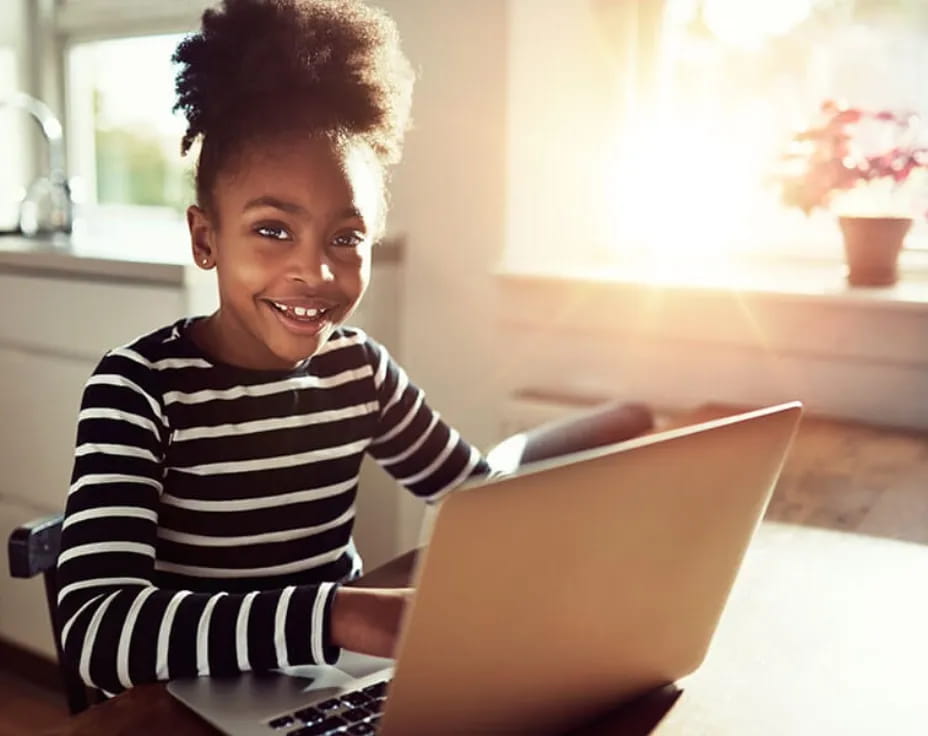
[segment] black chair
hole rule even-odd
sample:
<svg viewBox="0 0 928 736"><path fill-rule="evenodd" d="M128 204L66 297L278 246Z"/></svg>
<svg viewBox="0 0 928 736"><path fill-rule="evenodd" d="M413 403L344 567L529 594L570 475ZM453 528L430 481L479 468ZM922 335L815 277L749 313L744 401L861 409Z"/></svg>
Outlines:
<svg viewBox="0 0 928 736"><path fill-rule="evenodd" d="M513 463L517 465L626 440L650 431L654 425L653 414L647 406L637 403L611 402L598 405L586 411L542 425L519 435ZM91 690L92 698L88 697L88 690L76 671L68 667L63 656L60 637L62 622L58 619L56 565L60 549L63 515L57 514L38 519L18 527L11 533L8 544L10 570L13 577L28 578L43 575L49 612L61 676L71 713L75 714L87 709L91 702L101 702L105 697L99 690ZM495 452L514 439L510 438L497 445Z"/></svg>
<svg viewBox="0 0 928 736"><path fill-rule="evenodd" d="M46 597L58 662L59 670L71 713L76 714L88 708L90 701L88 691L77 672L66 665L61 646L60 634L62 622L58 621L56 564L61 542L63 515L55 514L28 522L16 528L10 535L8 543L9 566L11 575L17 578L32 578L41 574L44 579ZM97 693L93 701L98 701L102 695Z"/></svg>

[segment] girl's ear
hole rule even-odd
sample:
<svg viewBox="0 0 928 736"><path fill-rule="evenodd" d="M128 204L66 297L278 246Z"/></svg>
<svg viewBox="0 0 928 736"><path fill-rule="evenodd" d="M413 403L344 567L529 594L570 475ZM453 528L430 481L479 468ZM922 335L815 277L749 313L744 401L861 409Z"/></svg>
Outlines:
<svg viewBox="0 0 928 736"><path fill-rule="evenodd" d="M213 245L213 229L210 219L204 210L196 205L191 205L186 212L188 227L190 235L192 251L194 261L201 269L208 270L215 266L215 249Z"/></svg>

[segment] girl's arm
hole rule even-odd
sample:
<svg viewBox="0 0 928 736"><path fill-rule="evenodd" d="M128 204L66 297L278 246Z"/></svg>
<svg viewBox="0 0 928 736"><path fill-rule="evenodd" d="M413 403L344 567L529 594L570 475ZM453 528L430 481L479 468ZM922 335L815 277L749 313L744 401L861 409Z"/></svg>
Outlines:
<svg viewBox="0 0 928 736"><path fill-rule="evenodd" d="M491 469L478 450L465 441L426 404L423 392L410 382L404 370L396 364L383 346L368 337L366 344L373 371L373 387L379 410L378 426L368 452L394 478L416 495L432 503L471 478L490 475Z"/></svg>
<svg viewBox="0 0 928 736"><path fill-rule="evenodd" d="M153 370L144 361L111 354L104 359L87 384L82 401L72 482L68 497L58 566L59 616L65 658L88 684L112 693L145 682L184 676L235 673L246 669L266 670L288 665L333 662L339 652L332 643L331 608L337 586L330 584L291 586L276 590L241 593L204 593L159 588L154 584L159 505L167 427L160 393Z"/></svg>
<svg viewBox="0 0 928 736"><path fill-rule="evenodd" d="M375 393L380 409L379 425L369 452L386 470L415 494L433 502L470 478L515 471L522 465L636 437L653 429L654 419L650 408L643 404L617 401L607 402L508 438L490 453L489 464L474 447L468 444L425 403L423 392L411 383L402 368L392 360L385 348L369 338L367 342L373 367Z"/></svg>

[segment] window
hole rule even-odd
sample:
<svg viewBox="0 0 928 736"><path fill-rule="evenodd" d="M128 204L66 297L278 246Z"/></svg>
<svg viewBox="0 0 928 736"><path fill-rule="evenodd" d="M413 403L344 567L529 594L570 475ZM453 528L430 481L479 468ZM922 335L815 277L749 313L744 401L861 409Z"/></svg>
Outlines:
<svg viewBox="0 0 928 736"><path fill-rule="evenodd" d="M870 109L914 111L928 121L928 88L922 76L928 65L928 5L922 0L647 0L637 3L603 0L566 4L550 0L512 0L509 139L510 209L507 256L517 266L562 271L566 262L590 269L663 254L678 258L770 255L840 260L841 242L834 215L820 212L810 217L783 205L772 174L793 131L812 123L823 100L834 99ZM928 245L928 227L919 221L906 242L912 250Z"/></svg>
<svg viewBox="0 0 928 736"><path fill-rule="evenodd" d="M837 242L833 214L818 212L810 218L781 205L778 188L770 179L791 132L810 125L824 100L836 100L874 111L886 110L919 113L928 121L928 92L921 73L928 65L928 10L922 0L780 0L776 3L735 0L673 0L667 9L656 128L670 154L664 160L665 169L679 174L673 196L686 202L678 211L689 225L714 234L716 246L723 249L812 251L823 254ZM910 246L924 238L925 225L920 222L920 232L910 239Z"/></svg>
<svg viewBox="0 0 928 736"><path fill-rule="evenodd" d="M141 236L147 240L139 248L158 242L184 243L184 209L193 199L192 169L196 156L180 157L180 141L186 126L182 116L171 113L174 101L174 71L170 58L183 35L196 29L202 9L211 3L206 0L162 0L154 4L143 0L56 0L39 22L54 31L58 67L53 75L63 80L65 120L69 172L78 184L74 197L79 200L79 229L90 235L134 242Z"/></svg>
<svg viewBox="0 0 928 736"><path fill-rule="evenodd" d="M86 202L97 204L169 208L181 213L192 200L191 160L180 158L180 141L185 129L183 117L170 113L174 102L173 73L170 58L182 35L165 35L89 42L72 46L67 57L69 87L69 123L72 172L84 180Z"/></svg>

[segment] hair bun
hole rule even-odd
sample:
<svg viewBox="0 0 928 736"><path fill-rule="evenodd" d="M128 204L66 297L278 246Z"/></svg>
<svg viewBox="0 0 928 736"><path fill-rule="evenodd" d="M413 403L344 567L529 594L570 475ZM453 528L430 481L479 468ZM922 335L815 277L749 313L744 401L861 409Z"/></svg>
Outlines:
<svg viewBox="0 0 928 736"><path fill-rule="evenodd" d="M362 135L385 162L392 163L399 159L402 137L408 124L413 74L400 49L398 31L389 16L356 0L226 0L219 6L203 12L201 31L182 40L172 59L181 66L176 79L177 102L174 109L184 113L189 124L181 145L185 154L197 137L221 133L237 135L259 134L281 128L304 127Z"/></svg>

